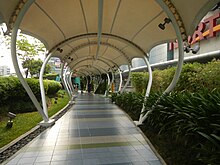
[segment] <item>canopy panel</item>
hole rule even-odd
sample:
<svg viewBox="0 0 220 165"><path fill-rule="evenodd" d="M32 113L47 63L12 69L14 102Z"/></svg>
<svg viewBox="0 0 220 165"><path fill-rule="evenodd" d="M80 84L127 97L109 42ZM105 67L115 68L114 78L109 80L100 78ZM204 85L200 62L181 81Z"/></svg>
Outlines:
<svg viewBox="0 0 220 165"><path fill-rule="evenodd" d="M167 24L165 30L162 30L157 26L165 21L163 20L168 17L164 10L160 6L157 2L159 0L103 0L103 9L100 8L98 0L45 0L35 0L25 15L21 23L20 28L22 32L33 35L42 41L46 46L49 51L58 47L64 51L61 53L56 51L54 55L61 58L62 61L68 63L70 67L76 69L84 66L84 69L91 69L94 65L98 68L103 66L102 73L110 67L130 64L131 60L136 57L143 58L150 50L155 45L175 39L176 35L172 23ZM187 34L192 34L199 22L204 16L219 0L170 0L164 0L171 12L176 10L180 16L179 20L182 20ZM13 28L13 24L19 11L24 5L22 5L23 1L15 0L2 0L0 3L0 14L3 18L9 29ZM98 40L98 32L101 30L101 40ZM88 59L74 66L76 62L88 58ZM175 8L167 4L171 2ZM101 27L97 25L101 23ZM100 60L104 60L107 64Z"/></svg>

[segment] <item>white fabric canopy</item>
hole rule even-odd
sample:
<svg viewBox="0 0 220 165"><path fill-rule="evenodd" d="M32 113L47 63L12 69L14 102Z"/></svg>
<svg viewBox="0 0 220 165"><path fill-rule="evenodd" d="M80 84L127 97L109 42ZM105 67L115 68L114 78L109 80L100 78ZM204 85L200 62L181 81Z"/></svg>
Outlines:
<svg viewBox="0 0 220 165"><path fill-rule="evenodd" d="M166 25L166 29L162 30L157 26L161 23L163 23L164 19L168 17L156 0L103 0L103 12L99 12L98 0L36 0L27 11L21 23L20 28L23 33L29 34L41 40L49 51L54 48L64 49L62 53L56 51L55 56L60 57L61 60L68 63L70 67L78 71L89 70L97 74L100 72L108 71L110 67L131 63L131 60L136 57L144 57L154 45L176 39L176 35L171 23ZM187 35L192 34L199 22L207 12L211 10L220 0L164 0L164 2L171 1L182 20ZM0 21L6 23L9 30L12 28L17 14L27 0L0 0ZM101 29L101 39L98 41L98 33ZM174 9L169 6L171 12Z"/></svg>

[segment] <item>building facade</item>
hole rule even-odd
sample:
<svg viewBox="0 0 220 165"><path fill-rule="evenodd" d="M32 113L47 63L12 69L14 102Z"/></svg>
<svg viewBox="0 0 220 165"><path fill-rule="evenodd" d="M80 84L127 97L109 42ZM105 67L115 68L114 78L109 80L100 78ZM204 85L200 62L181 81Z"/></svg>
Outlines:
<svg viewBox="0 0 220 165"><path fill-rule="evenodd" d="M4 65L2 66L0 66L0 76L6 76L10 75L10 68L8 66Z"/></svg>
<svg viewBox="0 0 220 165"><path fill-rule="evenodd" d="M210 11L203 19L199 24L196 31L195 31L193 35L189 37L188 41L191 48L190 52L185 52L184 56L186 57L203 55L206 54L208 55L220 50L220 46L219 48L220 42L220 9L218 8L213 11ZM173 41L173 42L161 44L162 45L158 45L151 49L149 53L149 63L152 64L160 63L165 62L171 60L178 59L178 45L176 41ZM134 59L132 60L133 68L141 67L142 66L146 66L146 65L143 60L144 59ZM216 57L216 58L220 58L220 54L219 53ZM197 47L197 52L192 51Z"/></svg>

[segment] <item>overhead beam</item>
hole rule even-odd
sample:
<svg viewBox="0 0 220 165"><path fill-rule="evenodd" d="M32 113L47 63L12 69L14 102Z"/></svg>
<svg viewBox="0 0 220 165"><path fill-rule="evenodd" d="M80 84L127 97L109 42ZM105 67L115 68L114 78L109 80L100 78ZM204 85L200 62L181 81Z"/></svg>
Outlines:
<svg viewBox="0 0 220 165"><path fill-rule="evenodd" d="M120 36L119 36L112 34L106 33L102 33L102 38L107 38L114 39L118 41L128 45L130 46L138 52L138 54L145 56L147 56L146 52L143 49L133 42L127 39ZM88 38L93 38L97 37L97 33L84 33L86 34L75 35L77 36L70 37L60 42L53 47L49 50L49 53L54 50L58 48L58 47L62 47L72 42L74 42L81 39Z"/></svg>
<svg viewBox="0 0 220 165"><path fill-rule="evenodd" d="M80 45L78 45L74 48L66 55L65 56L63 59L64 60L68 60L68 59L72 54L81 49L92 45L97 45L97 41L93 41L91 42L87 42ZM121 55L125 57L128 62L129 60L130 65L131 64L131 60L130 59L126 54L126 53L116 46L111 44L107 42L100 42L101 45L104 45L109 47L115 50L121 54Z"/></svg>
<svg viewBox="0 0 220 165"><path fill-rule="evenodd" d="M97 59L99 54L101 40L102 30L103 13L103 0L99 0L98 3L98 31L97 38L98 42L97 45L97 49L95 59Z"/></svg>

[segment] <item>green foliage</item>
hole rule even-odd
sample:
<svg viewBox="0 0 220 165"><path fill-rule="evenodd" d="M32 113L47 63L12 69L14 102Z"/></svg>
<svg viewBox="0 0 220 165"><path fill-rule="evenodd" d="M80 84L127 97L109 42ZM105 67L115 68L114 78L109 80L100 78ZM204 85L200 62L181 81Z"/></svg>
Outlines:
<svg viewBox="0 0 220 165"><path fill-rule="evenodd" d="M148 75L144 72L135 72L133 73L132 74L132 84L135 88L136 92L140 93L144 93L144 89L146 89L146 85L148 82Z"/></svg>
<svg viewBox="0 0 220 165"><path fill-rule="evenodd" d="M220 61L218 60L213 60L213 61L206 64L192 63L188 63L183 65L183 68L181 73L180 78L175 89L175 91L179 91L180 92L186 90L192 92L197 92L204 89L204 88L210 91L215 88L220 89L220 73L219 75ZM153 82L151 91L154 93L162 92L168 87L172 80L175 72L176 67L172 67L164 70L154 70L153 73ZM140 72L134 72L136 73L132 73L132 83L135 88L136 92L145 93L144 89L146 88L148 81L148 73Z"/></svg>
<svg viewBox="0 0 220 165"><path fill-rule="evenodd" d="M105 94L105 92L107 88L107 76L106 75L102 75L102 81L99 85L96 91L95 90L95 94Z"/></svg>
<svg viewBox="0 0 220 165"><path fill-rule="evenodd" d="M39 67L42 66L42 61L40 60L34 60L34 57L38 55L41 51L42 54L46 50L44 46L40 41L35 38L22 34L20 34L18 39L16 43L17 47L18 53L17 53L19 57L22 61L22 64L23 68L27 68L26 73L26 78L27 78L29 71L32 77L35 74L39 73ZM50 70L49 66L45 67L48 68ZM41 61L41 66L40 64Z"/></svg>
<svg viewBox="0 0 220 165"><path fill-rule="evenodd" d="M13 77L0 77L0 107L1 105L0 113L5 113L9 111L16 112L28 112L36 110L33 105L33 104L30 99L25 90L18 79L19 78ZM45 93L48 95L55 95L61 88L61 86L59 82L58 82L47 80L48 81L44 81ZM26 80L36 97L40 102L41 98L40 89L39 83L39 80L35 79L32 79L28 78Z"/></svg>
<svg viewBox="0 0 220 165"><path fill-rule="evenodd" d="M58 74L46 74L42 77L45 79L52 80L56 80L56 76L57 78Z"/></svg>
<svg viewBox="0 0 220 165"><path fill-rule="evenodd" d="M32 75L37 75L37 77L39 77L40 71L43 63L40 59L36 60L32 59L27 59L23 61L22 66L23 68L28 70L28 72L30 72L32 78L34 76ZM49 64L47 64L45 68L45 72L44 73L46 74L50 72L51 68Z"/></svg>
<svg viewBox="0 0 220 165"><path fill-rule="evenodd" d="M56 81L52 80L44 80L44 82L48 84L47 96L48 94L49 96L52 95L52 96L56 94L62 87L60 83Z"/></svg>
<svg viewBox="0 0 220 165"><path fill-rule="evenodd" d="M150 96L145 104L145 113L148 112L148 115L143 126L140 126L146 134L150 136L155 145L160 147L159 149L162 155L166 160L168 164L185 165L192 164L196 164L204 165L208 164L217 165L220 161L220 121L220 76L219 72L220 64L220 60L215 60L206 64L193 63L193 64L188 63L184 65L174 93L160 97L162 92L166 89L172 80L176 69L174 67L163 70L155 70L153 73L153 83ZM142 101L138 102L136 97L130 97L137 94L124 93L120 95L112 95L112 100L128 113L135 120L137 120L140 113L140 108L136 113L136 109L133 107L133 104L140 104L138 106L142 107ZM137 92L144 94L144 88L146 88L148 79L148 73L133 73L132 78L132 83Z"/></svg>
<svg viewBox="0 0 220 165"><path fill-rule="evenodd" d="M220 108L219 99L220 101L220 92L216 90L211 91L205 90L198 93L191 93L187 92L181 93L173 93L167 96L161 98L159 102L154 106L152 111L150 111L145 124L155 129L159 133L170 137L178 142L185 142L181 144L188 148L188 152L191 154L195 153L192 159L196 162L206 164L218 164L220 161ZM187 164L187 162L184 163Z"/></svg>
<svg viewBox="0 0 220 165"><path fill-rule="evenodd" d="M138 120L139 118L142 107L143 99L144 99L143 95L139 93L134 93L130 92L128 93L116 94L112 94L112 102L113 102L124 110L133 118L131 119Z"/></svg>
<svg viewBox="0 0 220 165"><path fill-rule="evenodd" d="M162 137L157 140L167 143L164 146L165 150L163 150L166 160L171 160L170 164L177 164L181 165L192 164L210 164L217 165L220 160L220 106L219 102L220 98L220 91L214 90L210 92L209 90L204 90L196 93L186 92L177 92L161 97L159 101L156 101L161 94L154 93L148 98L145 105L147 111L150 111L145 122L143 127L145 132L148 129L155 133L153 138ZM112 94L112 101L122 108L123 110L131 116L133 120L138 120L142 106L143 100L143 95L136 93L124 93L120 94Z"/></svg>

